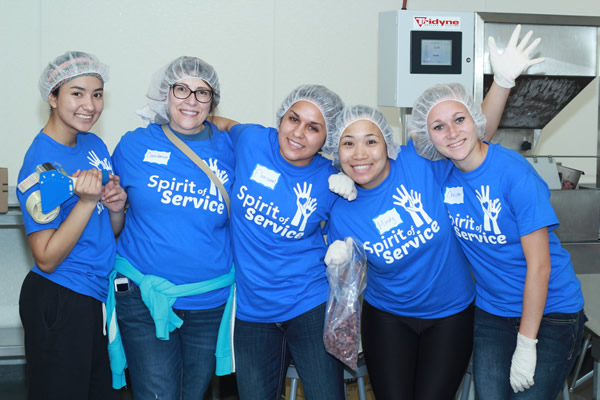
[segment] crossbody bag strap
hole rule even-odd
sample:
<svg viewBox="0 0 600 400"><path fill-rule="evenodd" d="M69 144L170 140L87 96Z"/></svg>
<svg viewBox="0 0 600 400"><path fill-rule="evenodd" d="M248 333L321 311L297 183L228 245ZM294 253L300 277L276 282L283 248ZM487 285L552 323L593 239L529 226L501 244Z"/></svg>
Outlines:
<svg viewBox="0 0 600 400"><path fill-rule="evenodd" d="M230 216L230 199L226 190L219 178L217 177L204 161L184 142L174 134L166 124L160 126L168 139L180 150L198 166L204 171L206 175L210 178L217 187L221 194L227 206L228 216Z"/></svg>

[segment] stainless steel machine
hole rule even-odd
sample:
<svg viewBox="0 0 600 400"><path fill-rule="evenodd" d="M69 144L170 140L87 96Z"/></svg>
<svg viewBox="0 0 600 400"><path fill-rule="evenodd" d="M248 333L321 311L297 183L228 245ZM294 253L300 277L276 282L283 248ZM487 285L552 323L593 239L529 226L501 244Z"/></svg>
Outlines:
<svg viewBox="0 0 600 400"><path fill-rule="evenodd" d="M493 13L475 13L475 61L474 92L477 99L481 100L491 85L493 77L487 53L487 38L492 35L496 40L499 48L504 48L509 37L515 24L522 24L522 33L532 29L536 37L542 37L541 55L546 58L546 62L532 67L516 81L516 86L512 89L500 125L499 130L493 141L523 153L542 175L555 159L562 159L564 163L579 157L591 157L580 154L565 154L543 155L536 151L544 127L553 120L561 110L577 97L584 88L598 78L600 57L599 37L600 17ZM595 160L596 185L586 186L578 185L575 190L565 190L551 185L551 201L562 225L555 231L571 254L577 273L600 272L600 248L598 239L600 219L600 158L592 156ZM596 154L600 154L600 118L596 122L597 140ZM596 102L600 110L600 97L596 92ZM564 141L571 140L565 134ZM593 176L595 171L586 171Z"/></svg>

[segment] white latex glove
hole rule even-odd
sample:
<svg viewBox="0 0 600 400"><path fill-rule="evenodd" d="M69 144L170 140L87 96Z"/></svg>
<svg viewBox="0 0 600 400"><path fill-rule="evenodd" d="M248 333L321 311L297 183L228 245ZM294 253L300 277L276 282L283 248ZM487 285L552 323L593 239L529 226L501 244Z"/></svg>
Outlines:
<svg viewBox="0 0 600 400"><path fill-rule="evenodd" d="M329 190L335 193L349 201L355 200L357 196L357 192L354 181L350 178L343 172L340 172L337 174L330 175L328 180L329 184Z"/></svg>
<svg viewBox="0 0 600 400"><path fill-rule="evenodd" d="M490 61L494 74L494 81L500 86L506 88L511 88L515 86L515 79L529 67L544 61L544 58L529 59L541 40L540 38L535 39L528 47L526 47L529 40L533 33L532 30L528 32L518 45L517 44L521 29L521 25L517 25L512 34L507 46L502 52L498 51L494 38L490 36L488 39L488 44L490 57Z"/></svg>
<svg viewBox="0 0 600 400"><path fill-rule="evenodd" d="M515 393L524 391L534 385L534 376L537 359L536 350L537 339L531 339L519 333L518 332L516 348L513 354L510 372L510 383L512 388Z"/></svg>
<svg viewBox="0 0 600 400"><path fill-rule="evenodd" d="M325 256L324 263L329 267L333 267L339 265L344 264L350 261L353 242L352 238L347 238L343 241L339 240L334 241L329 247Z"/></svg>

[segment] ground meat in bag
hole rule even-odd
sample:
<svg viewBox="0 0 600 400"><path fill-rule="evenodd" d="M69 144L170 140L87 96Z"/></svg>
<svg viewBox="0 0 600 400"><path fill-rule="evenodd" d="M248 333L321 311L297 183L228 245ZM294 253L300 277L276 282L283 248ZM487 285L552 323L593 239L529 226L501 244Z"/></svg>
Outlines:
<svg viewBox="0 0 600 400"><path fill-rule="evenodd" d="M326 257L327 273L330 289L325 318L324 337L324 343L327 351L352 369L356 371L360 341L360 303L359 298L366 286L366 273L367 267L366 256L361 244L351 238L347 238L343 241L337 241L329 248L336 253L334 257ZM338 246L334 251L333 246Z"/></svg>

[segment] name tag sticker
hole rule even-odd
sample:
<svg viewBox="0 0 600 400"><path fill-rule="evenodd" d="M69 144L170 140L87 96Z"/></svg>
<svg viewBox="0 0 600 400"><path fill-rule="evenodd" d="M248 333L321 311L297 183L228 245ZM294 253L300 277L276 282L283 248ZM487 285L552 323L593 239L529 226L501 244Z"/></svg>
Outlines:
<svg viewBox="0 0 600 400"><path fill-rule="evenodd" d="M373 220L380 234L382 234L396 227L403 222L401 217L395 208L394 208L375 218Z"/></svg>
<svg viewBox="0 0 600 400"><path fill-rule="evenodd" d="M271 189L274 189L281 174L259 164L257 164L254 170L250 179Z"/></svg>
<svg viewBox="0 0 600 400"><path fill-rule="evenodd" d="M444 202L448 204L463 204L464 202L464 196L463 187L446 187L445 193L444 196Z"/></svg>
<svg viewBox="0 0 600 400"><path fill-rule="evenodd" d="M146 162L154 163L158 164L167 165L170 158L171 152L167 152L148 149L147 148L143 161Z"/></svg>

